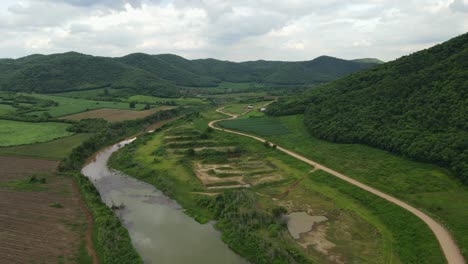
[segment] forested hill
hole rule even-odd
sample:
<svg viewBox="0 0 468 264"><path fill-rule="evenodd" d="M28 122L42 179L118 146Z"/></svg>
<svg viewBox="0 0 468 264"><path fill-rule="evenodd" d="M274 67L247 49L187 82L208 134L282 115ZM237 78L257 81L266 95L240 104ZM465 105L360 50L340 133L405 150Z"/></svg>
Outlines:
<svg viewBox="0 0 468 264"><path fill-rule="evenodd" d="M296 98L280 102L270 107L270 114L277 115L299 113L305 111L305 124L312 134L321 138L337 142L362 143L405 155L417 160L438 163L454 170L463 183L468 184L468 34L465 34L433 47L340 79L309 90Z"/></svg>
<svg viewBox="0 0 468 264"><path fill-rule="evenodd" d="M275 85L306 85L326 82L347 74L361 70L379 64L378 60L363 60L351 61L323 56L310 61L294 62L259 61L238 63L211 59L189 60L172 54L152 55L137 53L118 58L97 57L73 52L49 55L33 55L17 59L0 59L0 90L35 92L45 93L74 90L89 89L101 87L128 88L163 96L177 96L180 90L176 86L199 87L215 87L222 82L254 82Z"/></svg>

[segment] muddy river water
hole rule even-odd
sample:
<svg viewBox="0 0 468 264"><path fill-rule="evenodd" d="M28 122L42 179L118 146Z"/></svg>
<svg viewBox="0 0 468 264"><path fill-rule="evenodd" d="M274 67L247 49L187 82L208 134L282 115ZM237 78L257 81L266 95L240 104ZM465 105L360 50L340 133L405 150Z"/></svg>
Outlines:
<svg viewBox="0 0 468 264"><path fill-rule="evenodd" d="M221 240L219 231L214 228L212 223L201 225L185 214L179 204L166 196L152 185L142 182L117 171L109 169L107 165L108 160L112 153L118 150L120 146L130 143L133 140L127 140L101 151L89 164L82 168L82 173L90 178L100 193L103 201L109 206L116 205L124 205L123 209L118 210L118 215L124 225L128 230L133 244L146 263L169 263L173 264L182 263L201 263L205 264L216 263L248 263L228 248Z"/></svg>

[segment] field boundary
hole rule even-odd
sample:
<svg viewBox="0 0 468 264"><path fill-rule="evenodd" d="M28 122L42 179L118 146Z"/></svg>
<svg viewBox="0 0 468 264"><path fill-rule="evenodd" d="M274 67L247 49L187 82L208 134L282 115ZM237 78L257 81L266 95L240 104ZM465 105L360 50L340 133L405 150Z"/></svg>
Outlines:
<svg viewBox="0 0 468 264"><path fill-rule="evenodd" d="M392 196L382 192L372 187L331 169L296 153L272 143L260 137L233 130L217 127L216 124L221 121L235 119L243 115L236 115L224 112L223 107L219 107L216 111L223 114L230 116L229 118L225 118L212 121L207 125L212 128L224 132L235 134L254 139L263 143L267 143L271 146L276 145L276 148L286 154L313 166L318 170L322 170L355 186L380 197L410 212L422 220L431 230L437 239L446 259L449 264L464 264L465 262L460 250L448 230L442 225L420 210Z"/></svg>

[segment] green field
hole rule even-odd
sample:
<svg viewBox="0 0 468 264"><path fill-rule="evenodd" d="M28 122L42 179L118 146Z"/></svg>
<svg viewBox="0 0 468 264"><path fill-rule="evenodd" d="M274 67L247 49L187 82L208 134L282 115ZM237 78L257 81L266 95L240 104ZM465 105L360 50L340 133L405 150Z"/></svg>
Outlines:
<svg viewBox="0 0 468 264"><path fill-rule="evenodd" d="M15 111L16 110L13 106L4 104L0 104L0 116L5 115L7 115Z"/></svg>
<svg viewBox="0 0 468 264"><path fill-rule="evenodd" d="M0 147L0 155L23 156L34 157L55 160L60 160L64 158L70 154L72 149L78 146L91 136L90 134L74 134L76 135L69 136L46 142L34 144L17 146L5 147Z"/></svg>
<svg viewBox="0 0 468 264"><path fill-rule="evenodd" d="M264 136L281 135L288 134L289 130L276 119L268 117L269 118L255 118L239 119L222 121L218 123L220 127L221 126L228 129L240 130Z"/></svg>
<svg viewBox="0 0 468 264"><path fill-rule="evenodd" d="M97 101L85 99L81 99L69 98L61 96L57 96L40 94L23 94L26 95L31 96L42 99L52 100L58 103L58 106L51 106L44 110L28 113L31 115L40 115L46 112L50 114L53 117L57 117L76 113L83 112L88 110L104 108L121 109L131 109L129 103L123 102ZM142 110L145 106L142 104L137 104L133 110Z"/></svg>
<svg viewBox="0 0 468 264"><path fill-rule="evenodd" d="M74 133L65 130L70 126L69 124L49 122L34 123L28 122L24 122L5 120L0 120L0 146L8 146L29 144L42 142L49 141L55 139L71 135Z"/></svg>
<svg viewBox="0 0 468 264"><path fill-rule="evenodd" d="M151 96L141 95L135 95L126 99L130 102L145 103L153 104L170 103L175 103L173 104L184 106L193 105L197 106L207 104L207 102L201 99L197 98L164 98Z"/></svg>
<svg viewBox="0 0 468 264"><path fill-rule="evenodd" d="M400 198L427 212L446 225L452 231L464 254L468 253L468 221L468 189L457 181L447 170L434 165L415 162L409 160L378 149L356 144L336 144L314 138L304 128L302 115L273 118L251 118L248 126L239 125L238 120L228 121L223 122L223 125L264 136L272 142L296 152L335 170L357 179L380 190ZM270 136L260 133L263 132L252 128L256 125L261 129L266 121L279 124L287 128L290 133Z"/></svg>

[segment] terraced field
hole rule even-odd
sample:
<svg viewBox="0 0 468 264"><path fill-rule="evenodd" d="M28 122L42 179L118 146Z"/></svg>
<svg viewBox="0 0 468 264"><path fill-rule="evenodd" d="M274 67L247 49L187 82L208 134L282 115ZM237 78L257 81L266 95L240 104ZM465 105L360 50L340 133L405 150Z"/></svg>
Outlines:
<svg viewBox="0 0 468 264"><path fill-rule="evenodd" d="M85 220L79 206L79 195L73 187L71 178L60 177L52 174L59 162L35 159L0 156L0 206L0 254L2 263L74 263L87 260L85 251L82 245L82 237ZM29 178L35 174L38 180L44 178L44 183L34 181Z"/></svg>
<svg viewBox="0 0 468 264"><path fill-rule="evenodd" d="M170 151L170 153L177 155L183 155L189 153L192 149L194 155L204 156L206 160L195 160L192 165L194 173L207 189L222 189L254 186L258 184L282 180L283 178L277 167L273 163L260 160L256 158L238 154L239 150L234 145L214 140L203 140L201 134L197 131L181 126L166 132L164 147ZM228 155L226 162L210 163L206 158L218 155Z"/></svg>

